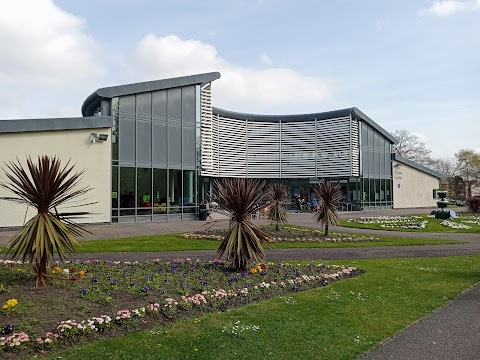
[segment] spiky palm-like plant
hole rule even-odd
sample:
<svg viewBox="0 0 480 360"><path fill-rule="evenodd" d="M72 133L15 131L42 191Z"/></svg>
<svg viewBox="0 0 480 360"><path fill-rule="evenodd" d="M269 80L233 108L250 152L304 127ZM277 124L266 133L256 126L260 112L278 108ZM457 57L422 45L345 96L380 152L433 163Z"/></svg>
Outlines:
<svg viewBox="0 0 480 360"><path fill-rule="evenodd" d="M276 222L275 230L278 231L279 229L279 223L287 223L288 219L287 214L285 207L292 203L289 194L289 190L287 186L283 184L279 183L274 183L269 185L266 192L269 199L268 208L269 206L269 211L268 215L271 222Z"/></svg>
<svg viewBox="0 0 480 360"><path fill-rule="evenodd" d="M33 267L36 277L36 287L40 282L44 285L48 265L52 260L55 251L62 262L66 260L65 254L75 252L74 246L76 242L75 237L81 235L86 229L76 223L71 219L89 213L82 212L58 213L57 208L71 200L83 195L92 188L86 187L76 189L84 171L73 173L74 166L69 166L69 162L62 168L59 158L46 156L38 156L38 162L34 163L30 157L27 158L27 170L23 167L19 160L5 164L10 173L4 169L8 182L0 183L1 187L16 195L12 197L0 197L0 199L30 206L37 209L37 214L32 218L12 237L7 246L7 255L14 259L21 257L24 263L27 259Z"/></svg>
<svg viewBox="0 0 480 360"><path fill-rule="evenodd" d="M315 221L321 225L325 229L324 236L328 236L329 226L333 227L337 225L339 220L338 210L337 209L344 196L339 185L327 181L314 187L315 194L317 193L319 200L319 205L317 210L315 211L314 216Z"/></svg>
<svg viewBox="0 0 480 360"><path fill-rule="evenodd" d="M245 179L233 178L214 183L218 190L218 198L220 205L230 213L230 224L228 232L218 248L218 252L220 256L226 255L226 265L236 270L244 270L249 262L253 260L259 262L265 260L265 255L262 244L271 242L271 236L261 228L252 222L252 215L256 210L256 204L262 202L266 195L263 191L266 182L252 179Z"/></svg>

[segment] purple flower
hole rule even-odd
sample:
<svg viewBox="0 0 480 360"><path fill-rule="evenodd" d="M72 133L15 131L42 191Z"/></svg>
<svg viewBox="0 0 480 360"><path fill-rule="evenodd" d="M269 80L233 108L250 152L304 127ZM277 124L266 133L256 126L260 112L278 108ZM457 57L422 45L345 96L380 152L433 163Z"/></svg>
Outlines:
<svg viewBox="0 0 480 360"><path fill-rule="evenodd" d="M8 335L12 333L14 331L15 327L14 325L5 324L3 329L0 333L2 335Z"/></svg>
<svg viewBox="0 0 480 360"><path fill-rule="evenodd" d="M84 296L85 295L89 293L89 290L87 289L82 289L81 292Z"/></svg>

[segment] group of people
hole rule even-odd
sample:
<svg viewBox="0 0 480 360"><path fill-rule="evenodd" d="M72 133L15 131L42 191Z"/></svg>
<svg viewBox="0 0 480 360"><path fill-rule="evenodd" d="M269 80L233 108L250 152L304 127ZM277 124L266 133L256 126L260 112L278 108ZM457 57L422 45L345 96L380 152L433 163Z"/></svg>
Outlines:
<svg viewBox="0 0 480 360"><path fill-rule="evenodd" d="M211 219L209 220L214 220L212 213L215 209L216 207L216 203L210 203L205 199L203 199L200 205L199 209L200 211L199 216L200 220L206 220Z"/></svg>
<svg viewBox="0 0 480 360"><path fill-rule="evenodd" d="M317 200L313 197L310 202L309 202L305 199L303 195L297 195L295 202L296 202L297 210L299 212L312 212L317 210L319 205Z"/></svg>

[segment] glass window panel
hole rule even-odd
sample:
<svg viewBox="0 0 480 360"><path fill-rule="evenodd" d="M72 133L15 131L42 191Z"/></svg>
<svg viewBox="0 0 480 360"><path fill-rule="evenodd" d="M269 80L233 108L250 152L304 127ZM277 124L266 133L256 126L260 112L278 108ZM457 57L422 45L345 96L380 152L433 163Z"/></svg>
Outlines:
<svg viewBox="0 0 480 360"><path fill-rule="evenodd" d="M190 127L182 126L182 160L183 165L195 165L196 150L195 141L195 127Z"/></svg>
<svg viewBox="0 0 480 360"><path fill-rule="evenodd" d="M125 167L121 167L119 175L120 175L120 208L128 208L133 210L123 211L121 213L121 215L130 215L134 214L135 200L135 168Z"/></svg>
<svg viewBox="0 0 480 360"><path fill-rule="evenodd" d="M167 90L167 115L169 119L176 119L181 120L181 110L182 112L181 103L181 88L173 88Z"/></svg>
<svg viewBox="0 0 480 360"><path fill-rule="evenodd" d="M151 213L151 209L142 209L145 208L152 208L152 169L148 168L137 168L137 207L139 208L137 212L138 215L146 215Z"/></svg>
<svg viewBox="0 0 480 360"><path fill-rule="evenodd" d="M168 200L169 208L169 213L180 213L181 211L180 204L181 206L182 192L182 170L169 170L169 202Z"/></svg>
<svg viewBox="0 0 480 360"><path fill-rule="evenodd" d="M182 119L184 123L188 123L193 125L195 122L195 109L196 105L195 96L195 86L188 86L182 88Z"/></svg>
<svg viewBox="0 0 480 360"><path fill-rule="evenodd" d="M374 179L370 179L368 180L369 184L369 202L372 203L375 201L375 181Z"/></svg>
<svg viewBox="0 0 480 360"><path fill-rule="evenodd" d="M193 170L184 170L183 173L183 206L191 206L196 205L195 194L196 185L195 182L195 171Z"/></svg>
<svg viewBox="0 0 480 360"><path fill-rule="evenodd" d="M167 214L167 169L153 169L153 198L154 196L153 205L154 207L153 212L156 214Z"/></svg>
<svg viewBox="0 0 480 360"><path fill-rule="evenodd" d="M181 126L169 124L168 127L168 163L171 164L177 164L177 165L181 164L181 152L182 148L181 144L182 138L181 130Z"/></svg>
<svg viewBox="0 0 480 360"><path fill-rule="evenodd" d="M386 182L386 198L388 202L391 202L392 200L392 190L391 192L392 186L392 181L391 179L387 179Z"/></svg>
<svg viewBox="0 0 480 360"><path fill-rule="evenodd" d="M135 120L127 118L120 114L119 127L123 130L119 134L119 161L135 161Z"/></svg>
<svg viewBox="0 0 480 360"><path fill-rule="evenodd" d="M113 165L112 170L112 208L118 208L119 204L118 199L119 201L118 186L118 167Z"/></svg>
<svg viewBox="0 0 480 360"><path fill-rule="evenodd" d="M385 173L386 177L392 176L391 175L391 171L392 169L391 162L390 145L388 141L385 141L385 145L384 143L386 156L385 159Z"/></svg>
<svg viewBox="0 0 480 360"><path fill-rule="evenodd" d="M380 179L375 179L375 201L378 202L381 200L380 191Z"/></svg>
<svg viewBox="0 0 480 360"><path fill-rule="evenodd" d="M137 120L136 126L137 150L137 162L144 162L151 163L152 145L152 123L150 122Z"/></svg>
<svg viewBox="0 0 480 360"><path fill-rule="evenodd" d="M145 93L137 94L136 97L136 114L149 115L151 115L151 105L152 107L151 100L151 95L150 91Z"/></svg>
<svg viewBox="0 0 480 360"><path fill-rule="evenodd" d="M363 179L363 200L364 202L368 202L369 200L369 184L368 179Z"/></svg>
<svg viewBox="0 0 480 360"><path fill-rule="evenodd" d="M153 163L160 164L167 164L167 125L165 124L152 122L152 154L153 160L152 158Z"/></svg>
<svg viewBox="0 0 480 360"><path fill-rule="evenodd" d="M374 156L374 131L372 128L368 127L368 160L367 158L368 165L367 163L368 169L368 174L373 177L375 173ZM375 200L371 197L371 201Z"/></svg>
<svg viewBox="0 0 480 360"><path fill-rule="evenodd" d="M159 117L163 119L166 119L167 115L167 94L166 90L160 90L162 91L157 91L153 92L152 97L152 115L156 117Z"/></svg>

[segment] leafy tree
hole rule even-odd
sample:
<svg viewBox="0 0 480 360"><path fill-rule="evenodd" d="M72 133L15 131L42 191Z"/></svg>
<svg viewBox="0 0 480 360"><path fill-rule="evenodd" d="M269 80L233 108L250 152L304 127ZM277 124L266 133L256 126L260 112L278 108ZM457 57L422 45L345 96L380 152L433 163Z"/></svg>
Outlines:
<svg viewBox="0 0 480 360"><path fill-rule="evenodd" d="M32 218L12 237L7 246L7 255L14 259L21 257L24 263L27 259L32 266L36 275L36 287L41 282L44 286L48 266L53 259L54 252L56 252L61 261L65 262L66 254L75 252L74 244L76 244L75 236L81 235L86 229L75 223L72 219L78 216L87 214L87 212L58 213L57 207L64 205L71 200L80 197L91 189L87 187L76 189L84 171L73 173L74 166L69 166L69 161L65 167L61 167L60 161L57 157L39 156L36 164L28 156L26 170L18 160L5 165L9 171L4 169L8 182L0 183L1 187L16 195L12 197L0 197L0 199L37 208L37 214Z"/></svg>
<svg viewBox="0 0 480 360"><path fill-rule="evenodd" d="M459 165L459 174L463 179L465 183L466 187L466 197L468 198L472 197L472 193L471 189L473 185L477 182L480 175L480 153L470 149L463 149L456 153L455 156Z"/></svg>
<svg viewBox="0 0 480 360"><path fill-rule="evenodd" d="M285 207L291 203L288 187L286 185L279 183L272 183L267 189L267 195L270 200L269 203L269 218L272 222L276 222L275 230L278 231L279 229L279 223L287 223L288 219L287 214Z"/></svg>
<svg viewBox="0 0 480 360"><path fill-rule="evenodd" d="M252 216L255 212L257 203L261 203L267 195L264 191L265 181L259 182L259 180L234 178L235 179L225 179L220 182L214 182L218 190L218 199L221 206L230 213L230 225L227 233L217 250L220 256L226 255L226 265L236 270L245 270L249 262L253 260L259 262L265 260L265 253L261 243L268 243L272 241L271 236L261 228L252 222Z"/></svg>
<svg viewBox="0 0 480 360"><path fill-rule="evenodd" d="M324 236L328 236L329 227L333 227L337 225L339 220L338 210L337 209L340 203L344 199L344 195L339 184L335 184L327 181L314 187L314 192L318 195L319 203L318 209L314 213L314 218L317 223L319 223L325 230Z"/></svg>
<svg viewBox="0 0 480 360"><path fill-rule="evenodd" d="M392 135L399 141L396 145L393 145L393 151L402 156L410 160L423 165L431 165L432 161L430 156L431 150L426 148L426 144L419 139L419 137L413 134L407 130L395 130Z"/></svg>

